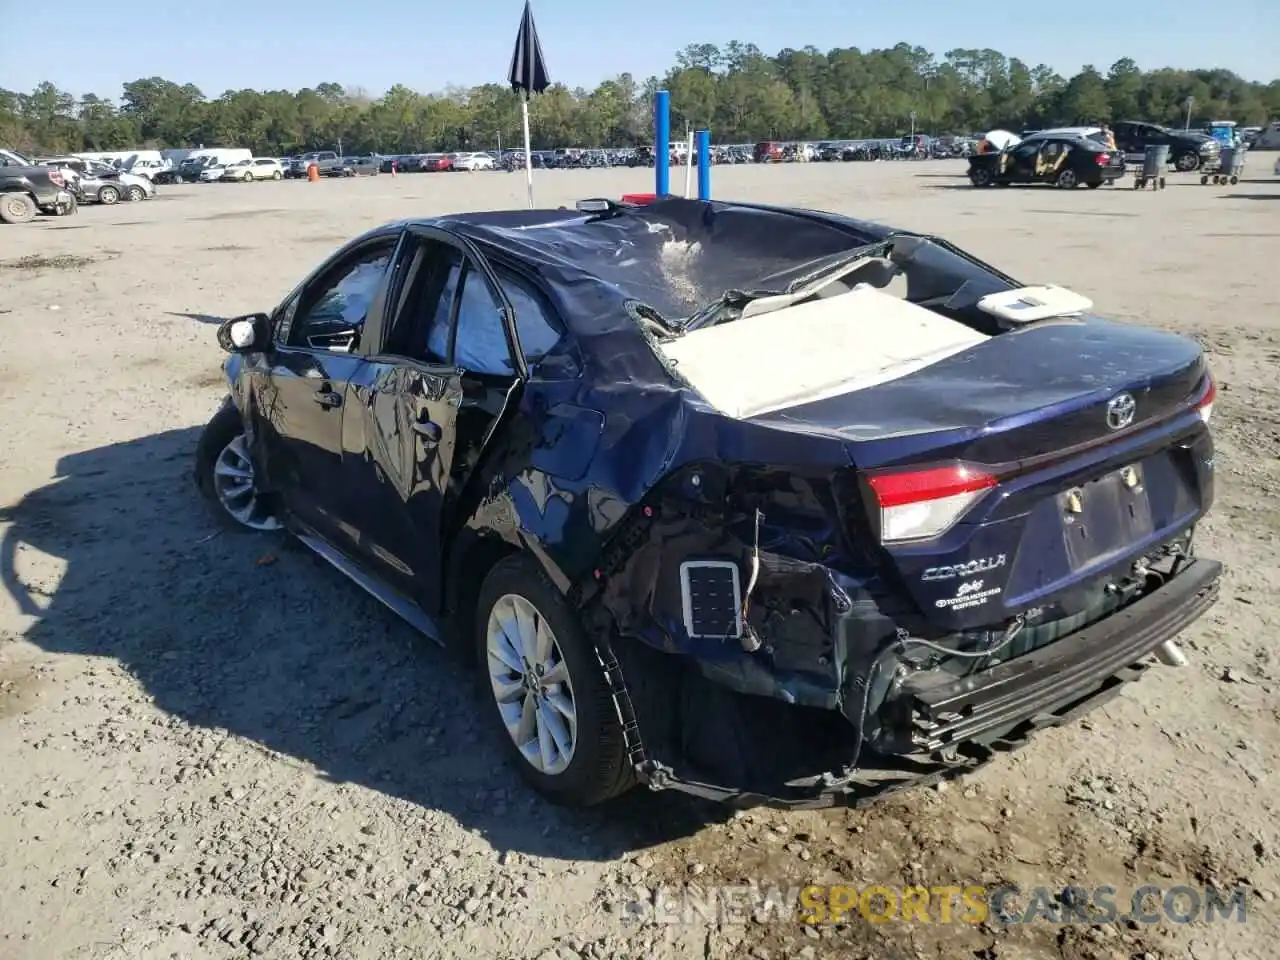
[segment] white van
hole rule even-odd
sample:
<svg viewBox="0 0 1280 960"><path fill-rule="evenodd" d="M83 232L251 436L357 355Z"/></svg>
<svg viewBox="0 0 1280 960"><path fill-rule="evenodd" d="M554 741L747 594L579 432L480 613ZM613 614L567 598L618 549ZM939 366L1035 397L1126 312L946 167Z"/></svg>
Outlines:
<svg viewBox="0 0 1280 960"><path fill-rule="evenodd" d="M207 148L194 151L186 159L198 158L210 158L210 161L222 166L228 166L246 160L252 159L252 153L249 149L237 148Z"/></svg>

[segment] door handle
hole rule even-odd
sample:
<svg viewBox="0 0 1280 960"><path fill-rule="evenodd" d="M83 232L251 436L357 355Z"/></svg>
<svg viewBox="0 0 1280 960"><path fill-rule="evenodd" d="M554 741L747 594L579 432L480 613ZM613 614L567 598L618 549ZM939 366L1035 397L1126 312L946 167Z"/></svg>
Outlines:
<svg viewBox="0 0 1280 960"><path fill-rule="evenodd" d="M418 434L426 445L433 446L439 443L442 437L442 431L439 425L431 421L415 421L412 426L413 431Z"/></svg>
<svg viewBox="0 0 1280 960"><path fill-rule="evenodd" d="M327 387L316 391L313 398L315 402L326 408L335 408L341 406L342 402L342 396Z"/></svg>

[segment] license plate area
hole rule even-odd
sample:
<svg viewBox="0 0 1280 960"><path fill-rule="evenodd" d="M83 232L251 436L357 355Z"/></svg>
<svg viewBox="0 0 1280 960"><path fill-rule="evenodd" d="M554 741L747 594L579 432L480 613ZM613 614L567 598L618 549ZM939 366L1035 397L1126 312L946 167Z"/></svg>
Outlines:
<svg viewBox="0 0 1280 960"><path fill-rule="evenodd" d="M1128 550L1136 543L1150 536L1155 529L1142 464L1134 464L1057 495L1066 549L1072 570L1077 570Z"/></svg>

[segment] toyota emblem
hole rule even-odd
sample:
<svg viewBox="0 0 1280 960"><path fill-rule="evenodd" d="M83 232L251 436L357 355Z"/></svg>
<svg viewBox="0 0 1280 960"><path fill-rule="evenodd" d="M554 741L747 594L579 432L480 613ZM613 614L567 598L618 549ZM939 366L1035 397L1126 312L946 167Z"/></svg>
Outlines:
<svg viewBox="0 0 1280 960"><path fill-rule="evenodd" d="M1106 406L1106 421L1109 428L1113 430L1119 430L1128 426L1134 421L1136 410L1136 402L1130 393L1121 393L1112 398Z"/></svg>

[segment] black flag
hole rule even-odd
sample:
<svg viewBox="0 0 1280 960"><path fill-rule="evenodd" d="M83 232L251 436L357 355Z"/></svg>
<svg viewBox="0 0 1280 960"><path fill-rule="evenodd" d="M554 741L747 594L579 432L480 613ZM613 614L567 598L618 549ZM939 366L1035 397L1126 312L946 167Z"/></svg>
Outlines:
<svg viewBox="0 0 1280 960"><path fill-rule="evenodd" d="M549 85L550 81L537 33L530 3L526 0L513 52L508 78L513 91L523 91L527 96L545 91Z"/></svg>

